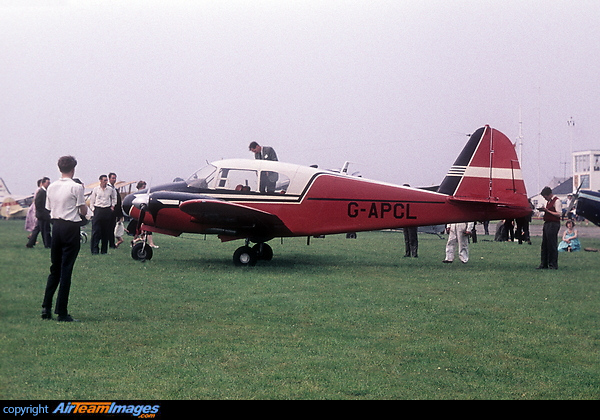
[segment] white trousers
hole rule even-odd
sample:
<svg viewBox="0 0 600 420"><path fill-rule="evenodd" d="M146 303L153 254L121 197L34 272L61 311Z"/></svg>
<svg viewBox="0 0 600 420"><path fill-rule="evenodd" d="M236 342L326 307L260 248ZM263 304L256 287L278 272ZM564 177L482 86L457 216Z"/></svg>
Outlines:
<svg viewBox="0 0 600 420"><path fill-rule="evenodd" d="M469 258L468 242L469 238L465 231L468 228L467 223L458 223L449 225L450 230L449 233L449 237L446 246L446 261L453 261L454 259L456 246L459 245L459 258L461 262L466 263Z"/></svg>

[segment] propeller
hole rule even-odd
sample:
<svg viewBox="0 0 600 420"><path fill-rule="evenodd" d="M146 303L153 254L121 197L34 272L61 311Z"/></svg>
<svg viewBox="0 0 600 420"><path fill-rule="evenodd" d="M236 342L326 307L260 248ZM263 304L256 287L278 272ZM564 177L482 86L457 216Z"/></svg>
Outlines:
<svg viewBox="0 0 600 420"><path fill-rule="evenodd" d="M583 184L583 181L582 181L573 196L573 198L569 207L567 210L567 214L571 212L576 206L580 190Z"/></svg>

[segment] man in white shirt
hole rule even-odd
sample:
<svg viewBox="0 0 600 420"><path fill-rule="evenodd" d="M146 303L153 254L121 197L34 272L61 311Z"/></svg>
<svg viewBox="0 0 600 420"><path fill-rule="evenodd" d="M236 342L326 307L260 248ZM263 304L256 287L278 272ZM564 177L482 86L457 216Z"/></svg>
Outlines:
<svg viewBox="0 0 600 420"><path fill-rule="evenodd" d="M51 308L54 294L59 287L55 310L59 322L70 322L75 321L69 314L67 309L71 283L72 271L80 249L80 228L82 217L86 215L87 209L85 202L83 186L72 180L77 162L73 156L63 156L58 161L61 178L48 186L45 206L50 212L53 228L51 251L51 265L44 296L42 307L42 319L52 319Z"/></svg>
<svg viewBox="0 0 600 420"><path fill-rule="evenodd" d="M108 185L108 177L104 175L99 176L100 185L94 188L90 197L90 208L93 212L92 226L91 253L96 256L99 252L106 255L108 248L110 239L114 236L112 229L114 229L112 222L114 218L114 208L117 202L116 190Z"/></svg>

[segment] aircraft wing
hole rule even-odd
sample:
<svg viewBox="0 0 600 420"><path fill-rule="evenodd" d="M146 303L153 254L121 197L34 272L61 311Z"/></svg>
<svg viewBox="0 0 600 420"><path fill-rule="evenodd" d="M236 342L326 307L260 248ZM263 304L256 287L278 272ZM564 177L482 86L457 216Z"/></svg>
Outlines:
<svg viewBox="0 0 600 420"><path fill-rule="evenodd" d="M184 201L180 205L180 209L193 217L195 222L207 226L209 230L227 237L243 237L272 238L276 236L284 236L290 232L283 222L276 215L256 209L242 205L214 199L196 199Z"/></svg>

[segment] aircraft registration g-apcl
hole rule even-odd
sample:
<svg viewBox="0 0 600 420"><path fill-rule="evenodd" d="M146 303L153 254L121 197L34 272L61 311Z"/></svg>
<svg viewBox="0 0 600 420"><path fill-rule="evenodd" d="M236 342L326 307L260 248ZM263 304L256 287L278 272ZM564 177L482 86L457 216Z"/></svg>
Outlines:
<svg viewBox="0 0 600 420"><path fill-rule="evenodd" d="M384 183L317 168L273 161L236 159L217 161L198 171L186 181L154 187L127 196L122 204L125 212L138 221L141 230L177 236L183 233L216 234L223 241L243 239L246 244L236 250L233 257L234 265L252 266L259 260L271 260L274 251L266 242L277 237L312 236L461 222L518 218L530 214L530 208L519 162L512 142L498 130L485 125L473 133L436 192ZM152 248L143 241L133 246L132 255L134 259L144 260L152 258Z"/></svg>

